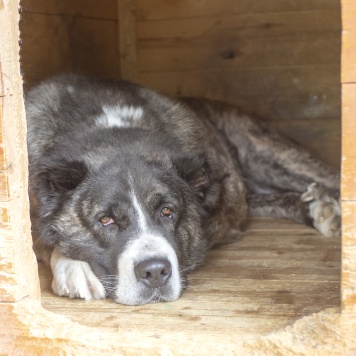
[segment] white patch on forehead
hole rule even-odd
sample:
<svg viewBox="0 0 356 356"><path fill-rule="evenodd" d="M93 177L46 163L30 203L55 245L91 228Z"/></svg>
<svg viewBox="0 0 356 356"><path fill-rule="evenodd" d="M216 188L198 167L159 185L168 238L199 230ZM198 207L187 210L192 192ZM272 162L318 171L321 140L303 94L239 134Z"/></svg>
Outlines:
<svg viewBox="0 0 356 356"><path fill-rule="evenodd" d="M142 118L143 114L143 110L141 107L137 107L124 105L124 106L102 106L103 114L96 118L96 124L100 126L111 127L131 127L136 126L138 120Z"/></svg>

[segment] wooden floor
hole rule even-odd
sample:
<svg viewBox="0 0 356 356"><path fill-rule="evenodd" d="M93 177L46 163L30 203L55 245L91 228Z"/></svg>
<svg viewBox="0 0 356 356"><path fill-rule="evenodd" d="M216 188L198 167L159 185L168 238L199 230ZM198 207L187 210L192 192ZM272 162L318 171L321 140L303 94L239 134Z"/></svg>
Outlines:
<svg viewBox="0 0 356 356"><path fill-rule="evenodd" d="M159 338L163 333L199 333L207 336L212 333L220 335L222 339L231 334L257 337L279 329L306 315L331 307L338 307L340 303L340 267L341 255L340 240L322 237L313 229L284 220L259 218L250 220L245 236L240 240L210 251L205 264L197 271L190 275L190 283L188 288L179 300L171 303L161 303L135 307L120 305L108 300L87 302L54 296L50 290L51 272L44 266L39 264L43 306L50 311L67 316L72 320L88 326L97 326L119 330L132 331Z"/></svg>

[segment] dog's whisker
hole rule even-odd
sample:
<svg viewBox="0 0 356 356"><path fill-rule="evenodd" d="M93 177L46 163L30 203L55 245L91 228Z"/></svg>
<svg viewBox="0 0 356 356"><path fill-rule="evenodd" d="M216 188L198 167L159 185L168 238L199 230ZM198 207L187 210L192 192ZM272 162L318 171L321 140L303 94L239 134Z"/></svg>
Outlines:
<svg viewBox="0 0 356 356"><path fill-rule="evenodd" d="M202 265L204 263L197 263L193 265L185 268L185 269L179 271L182 273L189 270L189 271L194 269L197 268L197 267Z"/></svg>

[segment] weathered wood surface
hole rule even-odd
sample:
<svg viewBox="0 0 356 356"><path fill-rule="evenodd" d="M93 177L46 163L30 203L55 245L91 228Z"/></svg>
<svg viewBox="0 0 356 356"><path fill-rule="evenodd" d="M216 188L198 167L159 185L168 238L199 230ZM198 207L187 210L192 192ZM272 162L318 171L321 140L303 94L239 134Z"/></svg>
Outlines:
<svg viewBox="0 0 356 356"><path fill-rule="evenodd" d="M243 335L231 333L222 335L212 333L201 335L196 329L190 334L184 331L174 333L170 332L157 333L153 328L144 333L133 330L121 330L119 326L110 330L98 327L92 328L71 322L67 318L45 311L37 302L29 301L23 301L18 303L2 305L1 310L4 321L0 330L0 353L4 355L86 355L214 355L314 355L337 356L354 355L356 348L355 340L353 331L356 327L356 319L340 314L334 309L304 317L293 325L272 334L260 337L250 337Z"/></svg>
<svg viewBox="0 0 356 356"><path fill-rule="evenodd" d="M356 326L356 319L347 314L341 316L339 307L340 247L338 239L329 239L322 237L312 229L282 220L254 219L245 237L240 241L212 250L205 265L191 276L190 286L181 299L172 303L162 303L134 307L118 305L109 300L88 302L56 297L50 292L50 273L44 266L40 266L42 290L42 304L48 312L37 302L26 300L13 304L2 305L1 314L5 315L6 329L0 328L0 354L17 354L36 355L40 354L111 355L162 354L181 355L221 354L266 355L349 355L356 351L356 345L353 332ZM5 331L11 329L11 334Z"/></svg>
<svg viewBox="0 0 356 356"><path fill-rule="evenodd" d="M56 15L88 18L97 19L113 20L116 21L117 17L117 13L112 9L115 9L117 0L107 0L103 1L93 0L74 0L76 1L68 0L21 0L21 11L26 13L29 9L33 13L48 15Z"/></svg>
<svg viewBox="0 0 356 356"><path fill-rule="evenodd" d="M135 1L129 0L118 0L118 21L119 41L118 41L120 60L120 78L136 82L138 81L138 68L137 45L137 23Z"/></svg>
<svg viewBox="0 0 356 356"><path fill-rule="evenodd" d="M342 199L346 201L356 200L356 148L355 144L356 136L356 84L343 84L342 89L342 96L343 106L342 110L343 114L342 121L342 150L343 154L342 159Z"/></svg>
<svg viewBox="0 0 356 356"><path fill-rule="evenodd" d="M342 34L342 66L341 75L342 83L356 83L356 43L355 39L356 35L356 2L352 0L342 0Z"/></svg>
<svg viewBox="0 0 356 356"><path fill-rule="evenodd" d="M281 131L310 149L319 157L335 167L340 166L340 129L333 130L340 122L340 3L336 0L305 0L296 2L281 0L262 2L219 0L209 1L117 0L98 1L90 0L83 5L83 1L23 0L22 24L23 42L22 51L25 86L29 87L48 76L62 71L74 71L101 77L120 77L138 82L174 96L204 96L240 105L246 110L273 121ZM328 136L300 139L300 135L291 128L301 121L308 120L313 127L322 124ZM289 127L280 123L285 120L291 121Z"/></svg>
<svg viewBox="0 0 356 356"><path fill-rule="evenodd" d="M350 313L356 319L356 147L355 143L356 135L356 30L356 1L342 0L342 21L343 25L342 40L342 148L342 208L343 218L342 222L343 226L342 263L342 299L343 313Z"/></svg>
<svg viewBox="0 0 356 356"><path fill-rule="evenodd" d="M19 45L17 40L19 36L18 25L18 2L9 0L0 2L0 31L1 35L0 48L0 302L12 302L20 300L27 296L34 298L39 298L39 287L36 262L32 249L32 242L30 234L30 228L27 187L27 165L26 130L22 92L22 79L20 75L19 50Z"/></svg>
<svg viewBox="0 0 356 356"><path fill-rule="evenodd" d="M24 75L25 89L49 76L67 71L108 78L119 78L120 64L118 44L118 30L116 1L111 0L99 1L101 0L80 1L62 0L64 1L22 0L22 13L20 26L22 43L21 48L22 67Z"/></svg>
<svg viewBox="0 0 356 356"><path fill-rule="evenodd" d="M253 220L243 238L237 242L219 247L210 251L204 265L189 277L189 288L178 301L171 303L161 303L135 307L119 305L109 300L87 302L54 297L50 287L52 277L50 271L41 264L40 273L42 296L42 305L48 310L68 317L73 321L92 327L99 325L104 328L147 334L181 333L194 334L208 337L212 334L221 337L233 334L244 335L251 337L261 336L280 329L307 315L340 305L340 266L341 262L340 239L330 239L322 237L313 229L284 220L260 219Z"/></svg>
<svg viewBox="0 0 356 356"><path fill-rule="evenodd" d="M341 287L342 293L342 301L343 313L351 313L356 320L356 200L352 201L342 201L343 211L343 232L342 255L342 283Z"/></svg>
<svg viewBox="0 0 356 356"><path fill-rule="evenodd" d="M137 14L137 41L139 82L174 96L203 96L230 102L274 122L281 131L310 149L320 158L338 168L340 164L340 38L341 25L339 1L291 1L277 0L262 2L218 0L210 1L189 1L137 0L136 4ZM312 126L322 125L329 134L320 139L317 135L300 140L300 135L291 128L306 119ZM289 128L280 122L288 121ZM338 124L338 130L332 130Z"/></svg>
<svg viewBox="0 0 356 356"><path fill-rule="evenodd" d="M255 14L296 12L317 11L321 8L325 9L340 10L340 2L336 0L297 0L299 1L287 0L283 1L279 0L270 0L262 4L259 2L247 0L239 0L237 3L230 0L224 0L214 1L210 0L190 1L189 0L176 2L177 1L147 0L136 0L138 15L140 19L149 20L158 20L168 18L190 18L206 16L223 16L227 14L242 15L251 13Z"/></svg>

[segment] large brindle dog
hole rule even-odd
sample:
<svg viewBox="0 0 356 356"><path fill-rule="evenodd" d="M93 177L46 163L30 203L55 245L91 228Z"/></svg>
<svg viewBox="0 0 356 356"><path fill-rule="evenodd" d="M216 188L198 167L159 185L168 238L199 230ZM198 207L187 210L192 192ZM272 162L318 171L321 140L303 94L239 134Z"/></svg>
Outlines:
<svg viewBox="0 0 356 356"><path fill-rule="evenodd" d="M187 274L202 262L209 247L240 235L242 224L248 215L282 217L313 226L325 236L340 236L339 174L318 161L300 147L234 107L218 102L196 99L174 100L149 89L124 81L94 81L84 77L65 75L48 80L31 90L26 97L30 182L31 214L35 247L39 255L50 263L53 274L52 288L57 295L88 299L109 296L119 303L134 305L162 301L173 301L181 295Z"/></svg>

